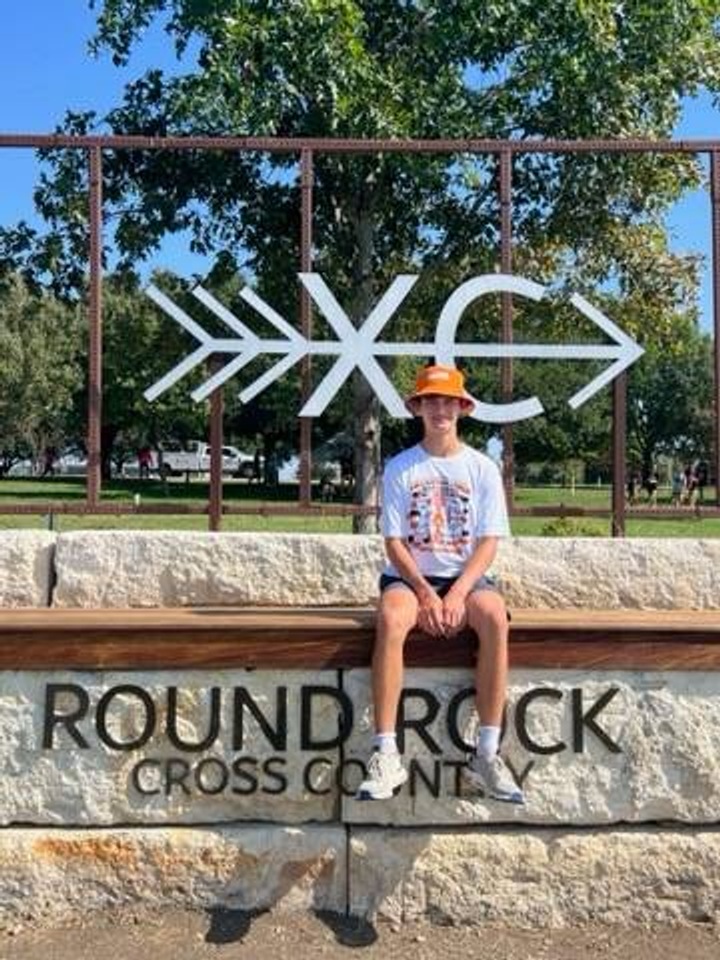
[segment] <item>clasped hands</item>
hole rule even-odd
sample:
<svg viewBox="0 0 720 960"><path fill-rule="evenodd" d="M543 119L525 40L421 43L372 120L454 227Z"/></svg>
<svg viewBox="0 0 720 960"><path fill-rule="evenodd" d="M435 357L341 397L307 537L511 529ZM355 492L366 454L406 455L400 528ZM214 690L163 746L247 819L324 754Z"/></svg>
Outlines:
<svg viewBox="0 0 720 960"><path fill-rule="evenodd" d="M417 624L420 629L429 634L438 638L451 636L459 632L466 623L465 595L460 591L455 591L453 587L442 599L432 588L428 588L418 595L419 608L417 618Z"/></svg>

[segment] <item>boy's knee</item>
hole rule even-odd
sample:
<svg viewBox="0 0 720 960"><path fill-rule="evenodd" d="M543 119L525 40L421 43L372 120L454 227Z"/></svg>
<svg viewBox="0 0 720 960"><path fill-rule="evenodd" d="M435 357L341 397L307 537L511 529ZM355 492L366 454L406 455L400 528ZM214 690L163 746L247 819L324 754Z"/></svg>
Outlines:
<svg viewBox="0 0 720 960"><path fill-rule="evenodd" d="M497 594L479 592L469 596L467 604L467 613L470 624L478 629L489 630L496 634L506 633L508 628L508 620L507 611L503 599Z"/></svg>
<svg viewBox="0 0 720 960"><path fill-rule="evenodd" d="M390 642L404 642L405 638L415 624L416 618L416 612L402 605L390 604L383 604L378 612L377 629L377 635L378 639Z"/></svg>
<svg viewBox="0 0 720 960"><path fill-rule="evenodd" d="M380 639L387 641L397 641L402 642L415 624L406 617L391 611L379 617L377 634Z"/></svg>

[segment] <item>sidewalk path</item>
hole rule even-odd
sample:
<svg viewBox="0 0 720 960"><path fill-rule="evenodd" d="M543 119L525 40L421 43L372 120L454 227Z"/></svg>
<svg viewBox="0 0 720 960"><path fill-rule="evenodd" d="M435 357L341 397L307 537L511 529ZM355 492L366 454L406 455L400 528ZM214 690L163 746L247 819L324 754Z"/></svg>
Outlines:
<svg viewBox="0 0 720 960"><path fill-rule="evenodd" d="M99 957L127 960L250 960L315 960L319 957L354 957L358 960L519 960L658 960L675 957L684 960L716 960L720 954L720 930L709 924L648 929L593 926L578 929L525 931L491 927L453 927L414 923L396 926L381 921L377 926L331 915L265 913L258 916L229 911L201 913L177 910L156 914L127 909L114 914L105 914L62 927L40 928L20 923L0 931L0 960L95 960Z"/></svg>

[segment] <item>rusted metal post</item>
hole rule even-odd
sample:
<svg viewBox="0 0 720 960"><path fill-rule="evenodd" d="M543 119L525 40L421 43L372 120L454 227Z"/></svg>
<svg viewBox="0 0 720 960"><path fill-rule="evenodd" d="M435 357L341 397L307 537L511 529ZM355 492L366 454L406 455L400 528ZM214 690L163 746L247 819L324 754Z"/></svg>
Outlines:
<svg viewBox="0 0 720 960"><path fill-rule="evenodd" d="M712 462L716 493L715 504L720 507L720 151L713 151L710 155L710 166L712 241L712 269L714 352L714 446Z"/></svg>
<svg viewBox="0 0 720 960"><path fill-rule="evenodd" d="M308 273L312 268L312 228L313 206L313 152L305 148L301 153L301 270ZM300 417L300 501L303 506L309 506L312 498L312 418ZM300 292L300 317L303 336L310 340L312 332L312 310L310 296L303 286ZM301 362L301 397L303 406L311 394L312 386L310 356L306 355Z"/></svg>
<svg viewBox="0 0 720 960"><path fill-rule="evenodd" d="M500 199L501 221L501 268L503 273L508 274L512 273L512 156L509 151L505 150L500 153ZM512 511L514 500L514 442L512 424L505 424L503 428L503 476L508 509ZM505 292L501 294L502 312L502 344L509 344L513 342L513 307L512 294ZM501 394L503 403L511 403L513 392L513 364L511 358L506 357L501 360Z"/></svg>
<svg viewBox="0 0 720 960"><path fill-rule="evenodd" d="M90 268L88 318L89 326L87 464L86 492L88 505L92 507L98 505L101 489L102 474L101 449L102 421L102 202L102 149L96 146L89 149L90 173L89 193L90 221L89 252Z"/></svg>
<svg viewBox="0 0 720 960"><path fill-rule="evenodd" d="M612 493L612 512L611 531L613 537L625 537L625 488L626 466L626 424L627 402L627 373L623 372L613 380L613 396L612 413L613 417L612 440L612 458L613 470Z"/></svg>
<svg viewBox="0 0 720 960"><path fill-rule="evenodd" d="M210 396L210 482L208 512L209 516L209 530L216 532L221 529L222 521L222 482L223 478L222 469L223 427L224 404L223 386L218 386ZM210 365L211 376L222 367L222 361L218 358L213 358Z"/></svg>

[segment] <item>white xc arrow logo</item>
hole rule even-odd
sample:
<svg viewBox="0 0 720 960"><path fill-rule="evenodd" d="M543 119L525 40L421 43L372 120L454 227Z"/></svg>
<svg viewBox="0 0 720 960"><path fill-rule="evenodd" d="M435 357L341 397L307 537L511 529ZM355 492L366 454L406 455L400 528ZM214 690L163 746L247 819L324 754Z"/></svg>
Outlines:
<svg viewBox="0 0 720 960"><path fill-rule="evenodd" d="M527 279L494 273L469 279L454 291L445 304L438 321L434 343L388 343L376 340L387 322L398 309L418 279L417 275L398 275L360 327L356 328L319 274L300 273L300 281L339 337L332 341L312 341L300 335L287 321L248 287L242 289L241 298L279 330L284 339L261 339L202 287L196 287L192 293L237 335L232 339L214 338L155 286L148 287L147 294L199 342L199 347L143 393L151 402L212 354L238 354L191 394L193 400L201 401L260 354L278 354L282 358L238 395L243 403L250 401L306 355L339 355L337 360L300 411L301 416L320 416L356 367L365 375L388 412L397 419L411 416L376 357L405 355L433 357L440 363L453 364L456 357L536 359L608 359L614 362L568 400L575 410L642 355L643 349L600 311L577 293L569 301L615 342L608 345L578 344L574 345L455 343L456 330L466 306L487 293L509 292L540 301L546 288ZM473 416L480 421L497 423L514 422L543 413L543 406L536 396L508 404L477 403Z"/></svg>

